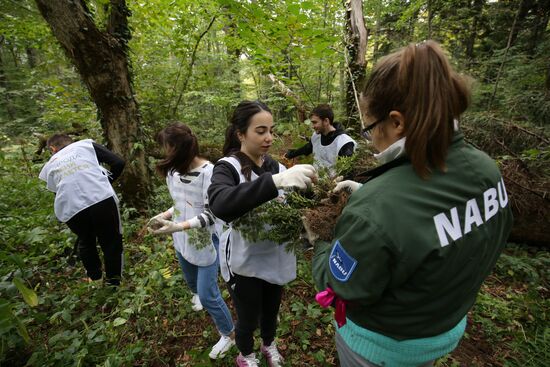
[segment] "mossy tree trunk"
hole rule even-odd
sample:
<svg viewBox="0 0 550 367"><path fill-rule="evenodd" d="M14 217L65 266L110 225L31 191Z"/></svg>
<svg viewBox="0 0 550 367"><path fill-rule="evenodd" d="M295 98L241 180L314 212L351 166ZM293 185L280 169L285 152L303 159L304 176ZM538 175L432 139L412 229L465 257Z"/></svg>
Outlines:
<svg viewBox="0 0 550 367"><path fill-rule="evenodd" d="M347 65L348 71L346 81L346 95L345 99L347 120L348 120L348 127L359 127L359 118L358 107L356 101L356 93L359 93L366 81L366 52L368 37L368 32L364 22L362 0L344 0L344 4L346 11L346 39Z"/></svg>
<svg viewBox="0 0 550 367"><path fill-rule="evenodd" d="M132 85L127 43L131 37L127 21L130 13L124 0L111 0L109 5L110 9L104 30L99 30L84 0L35 0L39 10L70 60L78 71L98 109L98 114L109 148L126 159L127 164L121 179L121 191L126 204L141 210L146 208L150 191L150 173L146 163L140 127L141 121L138 104L135 98Z"/></svg>

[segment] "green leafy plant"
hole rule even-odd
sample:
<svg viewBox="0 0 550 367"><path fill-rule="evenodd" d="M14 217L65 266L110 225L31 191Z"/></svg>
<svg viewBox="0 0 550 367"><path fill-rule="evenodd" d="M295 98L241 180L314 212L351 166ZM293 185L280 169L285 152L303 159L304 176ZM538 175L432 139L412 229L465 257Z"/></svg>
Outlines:
<svg viewBox="0 0 550 367"><path fill-rule="evenodd" d="M198 249L202 249L208 246L212 243L212 236L207 228L192 228L186 231L189 241L190 244Z"/></svg>

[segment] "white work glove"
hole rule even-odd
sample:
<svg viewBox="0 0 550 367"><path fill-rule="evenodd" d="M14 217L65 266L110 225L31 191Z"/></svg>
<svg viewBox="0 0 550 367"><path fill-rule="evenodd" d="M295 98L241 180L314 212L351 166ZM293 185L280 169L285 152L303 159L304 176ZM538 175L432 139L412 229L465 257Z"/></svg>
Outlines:
<svg viewBox="0 0 550 367"><path fill-rule="evenodd" d="M156 221L162 226L160 228L154 229L153 228L151 232L154 234L171 234L175 232L183 231L187 229L189 229L189 225L187 221L183 222L179 222L179 223L164 219L160 218Z"/></svg>
<svg viewBox="0 0 550 367"><path fill-rule="evenodd" d="M154 230L161 228L164 225L160 222L160 218L166 220L172 218L172 213L170 209L166 211L156 215L150 219L147 223L147 227Z"/></svg>
<svg viewBox="0 0 550 367"><path fill-rule="evenodd" d="M354 192L362 186L362 184L351 180L346 180L344 181L338 182L336 186L332 191L335 193L345 190L350 193Z"/></svg>
<svg viewBox="0 0 550 367"><path fill-rule="evenodd" d="M294 187L299 189L304 190L308 187L311 186L312 182L317 180L317 174L315 169L312 165L306 164L300 164L292 167L280 173L276 174L272 176L274 184L278 188L292 188Z"/></svg>

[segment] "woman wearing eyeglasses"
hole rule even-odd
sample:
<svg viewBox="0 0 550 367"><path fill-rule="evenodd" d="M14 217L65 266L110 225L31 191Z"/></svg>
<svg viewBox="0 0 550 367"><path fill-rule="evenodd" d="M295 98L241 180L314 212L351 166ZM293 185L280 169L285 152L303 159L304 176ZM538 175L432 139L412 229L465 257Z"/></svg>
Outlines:
<svg viewBox="0 0 550 367"><path fill-rule="evenodd" d="M485 154L466 143L458 127L458 120L469 104L470 92L467 84L453 69L437 42L430 41L417 45L410 45L383 58L375 67L362 93L362 109L366 123L362 134L373 143L380 166L365 174L364 184L345 180L335 190L347 189L353 192L336 226L333 243L317 244L313 265L313 274L318 288L322 291L316 297L321 304L335 306L337 323L336 344L341 366L431 366L434 360L452 351L457 345L465 330L467 313L474 303L482 283L493 267L505 243L511 228L512 216L502 177L494 161Z"/></svg>

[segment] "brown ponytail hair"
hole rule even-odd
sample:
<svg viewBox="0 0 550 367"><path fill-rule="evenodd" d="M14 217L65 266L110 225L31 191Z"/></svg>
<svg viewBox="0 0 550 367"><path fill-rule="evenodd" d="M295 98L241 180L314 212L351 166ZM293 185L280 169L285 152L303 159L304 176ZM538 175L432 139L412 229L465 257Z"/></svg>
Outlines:
<svg viewBox="0 0 550 367"><path fill-rule="evenodd" d="M250 124L252 117L258 113L265 111L271 113L271 111L265 103L258 101L248 101L246 100L239 103L235 109L230 119L230 124L226 130L225 141L223 149L224 156L235 156L239 161L242 167L241 171L245 177L247 181L250 181L252 169L254 162L246 154L241 152L241 144L239 139L237 133L245 134Z"/></svg>
<svg viewBox="0 0 550 367"><path fill-rule="evenodd" d="M175 171L182 175L188 172L194 158L199 155L199 148L198 141L196 137L188 126L181 123L177 122L168 126L159 132L156 137L157 142L165 148L165 158L158 162L156 166L157 172L164 177Z"/></svg>
<svg viewBox="0 0 550 367"><path fill-rule="evenodd" d="M378 62L364 88L363 95L367 103L368 113L378 120L387 116L393 110L398 110L405 118L404 133L406 137L405 150L417 174L426 180L433 168L445 171L445 160L454 132L454 122L468 107L471 95L469 85L466 79L455 72L439 44L433 41L426 41L419 44L411 44L385 57Z"/></svg>

